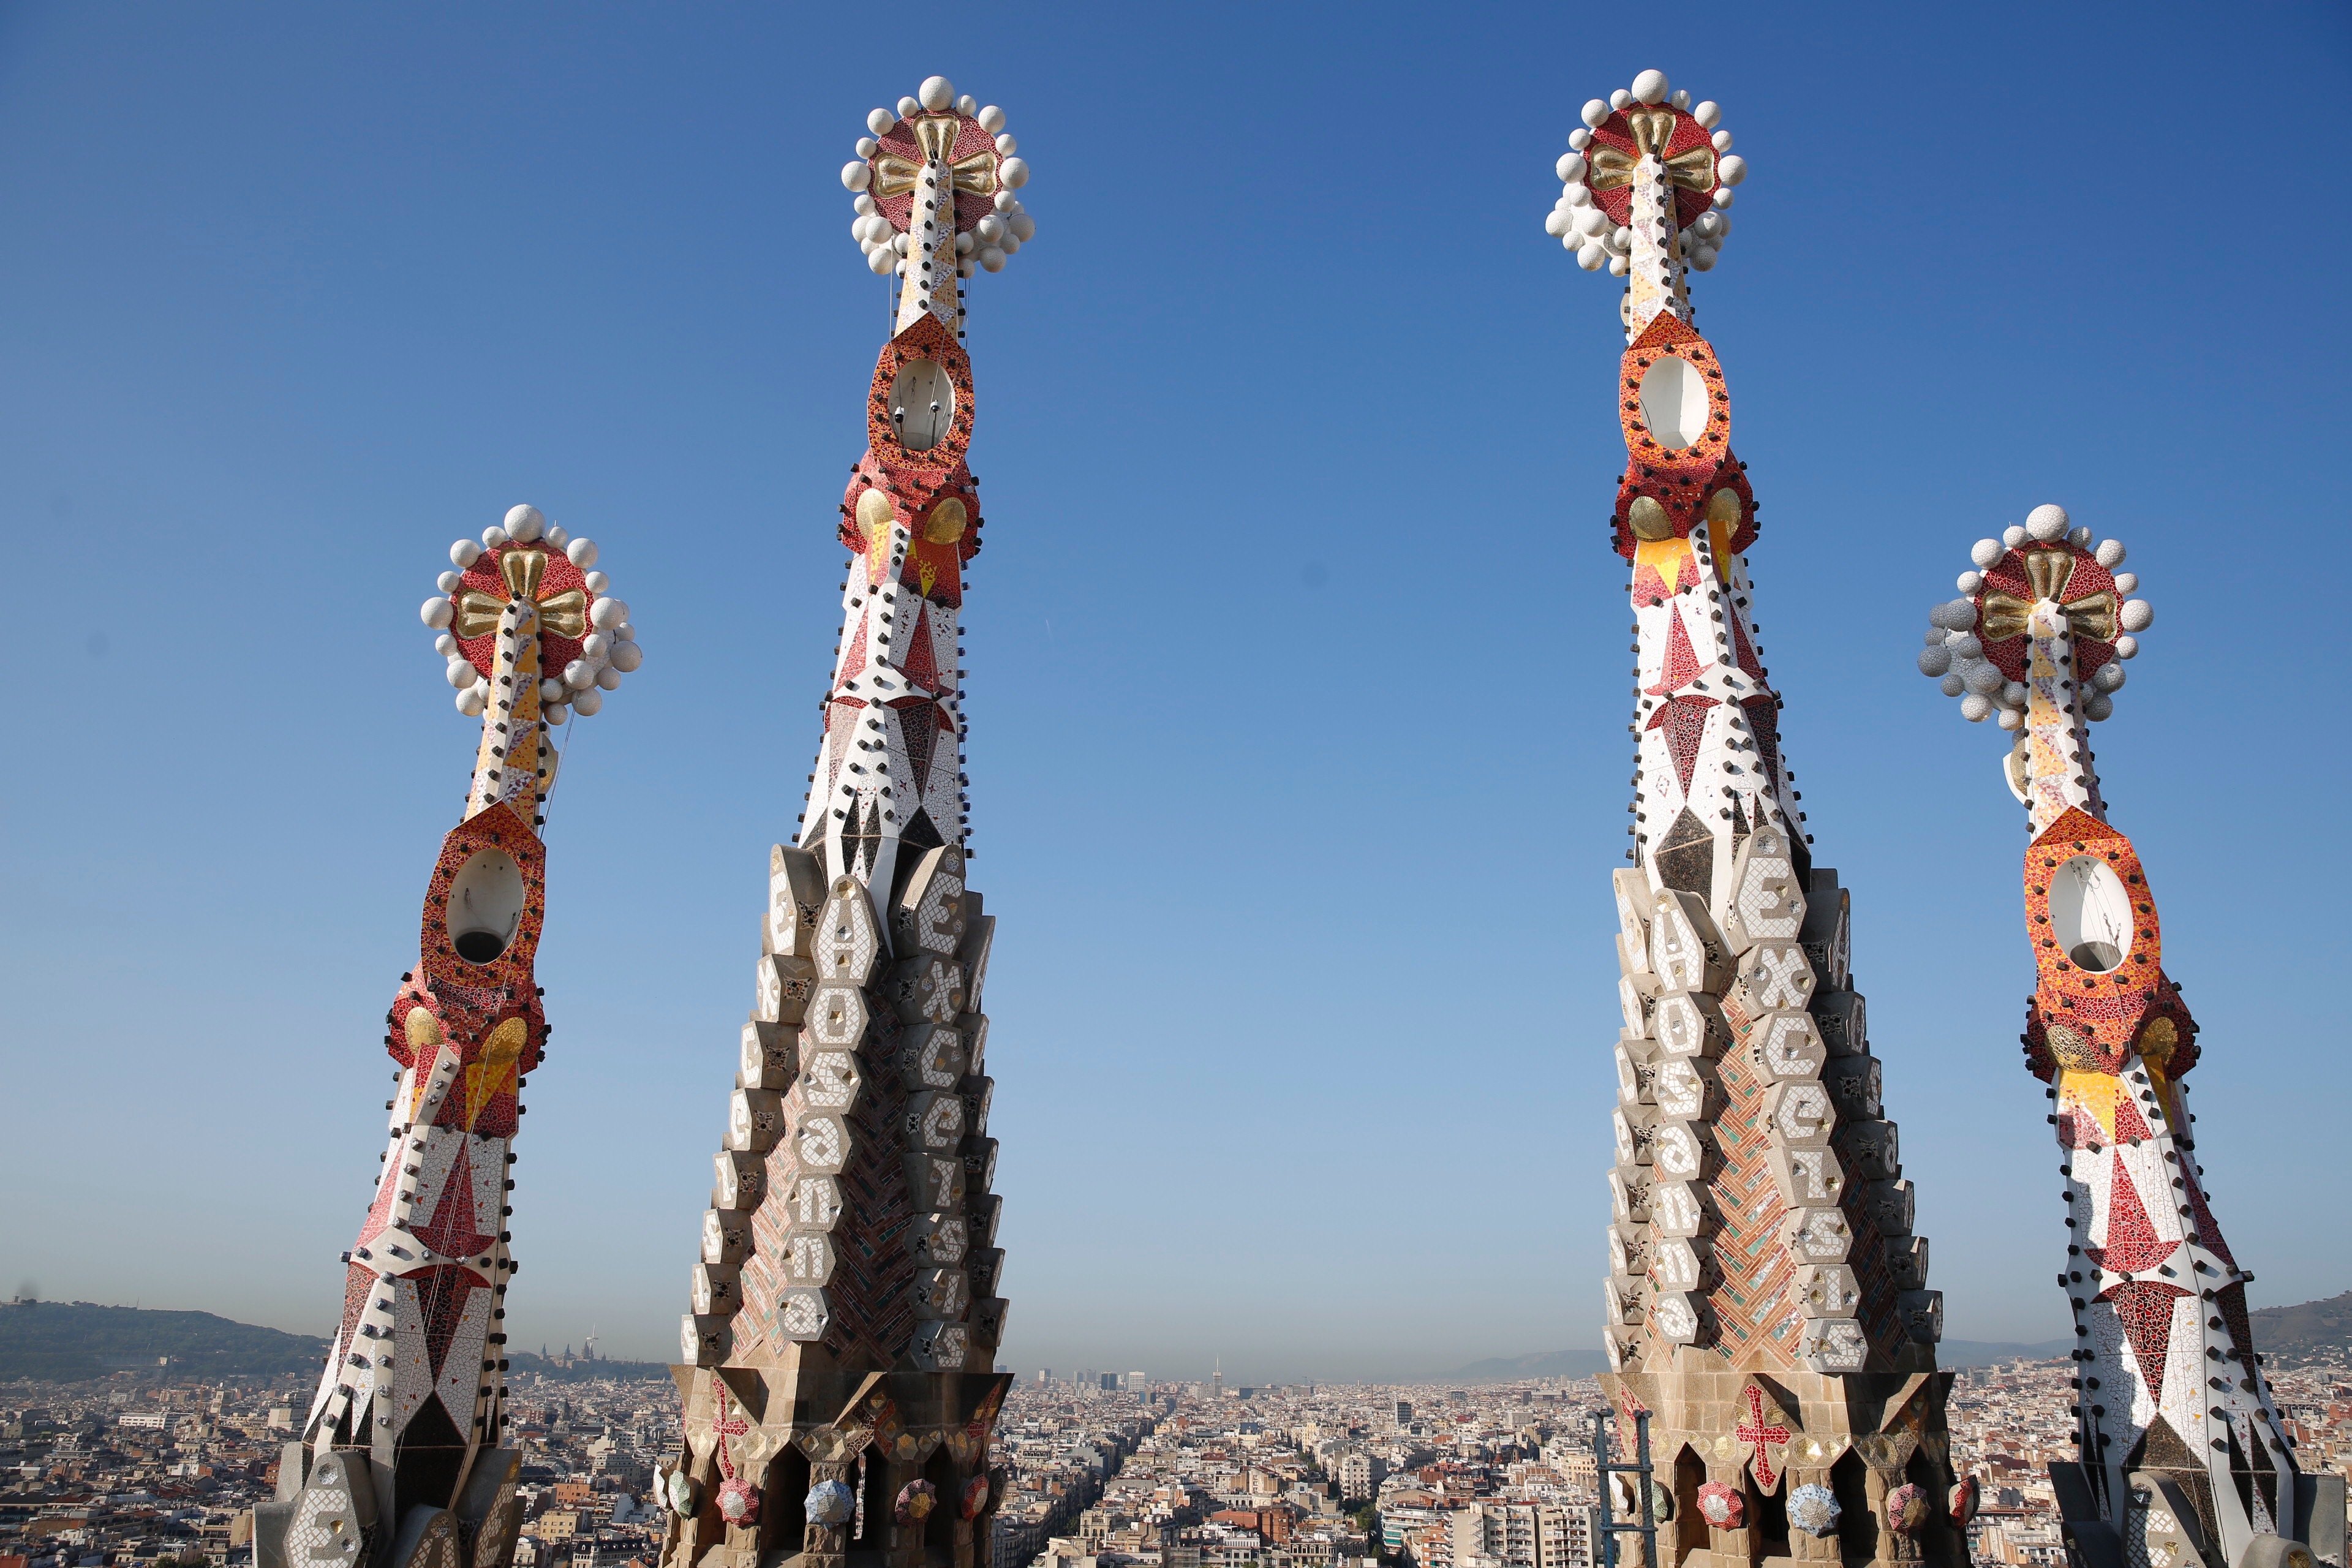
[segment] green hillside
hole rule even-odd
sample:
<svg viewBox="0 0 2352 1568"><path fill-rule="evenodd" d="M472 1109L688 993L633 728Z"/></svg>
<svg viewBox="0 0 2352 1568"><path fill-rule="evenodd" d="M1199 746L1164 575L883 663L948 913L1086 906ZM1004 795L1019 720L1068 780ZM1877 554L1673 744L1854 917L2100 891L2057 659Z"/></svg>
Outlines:
<svg viewBox="0 0 2352 1568"><path fill-rule="evenodd" d="M209 1313L66 1303L17 1301L0 1305L0 1380L83 1381L128 1371L163 1372L177 1375L216 1378L315 1376L328 1348L325 1339L240 1323Z"/></svg>

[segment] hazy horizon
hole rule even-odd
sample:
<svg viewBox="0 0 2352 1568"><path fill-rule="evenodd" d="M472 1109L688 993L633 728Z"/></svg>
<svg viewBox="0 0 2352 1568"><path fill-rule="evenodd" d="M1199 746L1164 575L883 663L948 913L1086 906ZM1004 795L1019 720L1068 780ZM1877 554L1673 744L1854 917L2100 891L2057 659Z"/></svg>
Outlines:
<svg viewBox="0 0 2352 1568"><path fill-rule="evenodd" d="M594 539L647 654L603 713L574 725L548 839L547 1065L532 1075L512 1222L516 1342L671 1355L749 1001L769 845L792 834L816 738L843 554L834 538L842 482L862 442L885 285L863 270L837 172L869 110L936 72L1004 110L1034 171L1037 237L971 289L984 546L968 591L973 881L999 920L988 1000L1013 1366L1198 1367L1229 1380L1423 1369L1598 1343L1617 1028L1609 877L1627 817L1626 567L1604 544L1622 447L1616 286L1578 269L1543 229L1555 162L1586 99L1648 67L1720 103L1751 173L1720 265L1694 283L1728 383L1736 444L1763 504L1750 558L1784 747L1852 900L1857 980L1955 1340L2035 1342L2067 1332L2057 1151L2016 1041L2032 984L2017 871L2025 847L1991 726L1967 727L1912 668L1972 542L2053 500L2121 538L2157 624L2095 740L2115 819L2144 857L2164 919L2165 961L2204 1026L2190 1080L2214 1204L2257 1306L2341 1289L2332 1112L2352 1097L2337 915L2352 853L2324 816L2352 747L2299 689L2326 635L2326 472L2351 414L2345 307L2316 260L2345 238L2343 205L2255 149L2235 99L2259 90L2264 146L2326 145L2352 65L2340 7L1575 12L1530 5L1018 9L902 37L850 11L22 7L0 12L0 516L16 581L11 758L0 799L0 1279L324 1333L376 1172L390 1068L383 1010L414 958L419 902L475 745L416 618L451 541L537 503Z"/></svg>

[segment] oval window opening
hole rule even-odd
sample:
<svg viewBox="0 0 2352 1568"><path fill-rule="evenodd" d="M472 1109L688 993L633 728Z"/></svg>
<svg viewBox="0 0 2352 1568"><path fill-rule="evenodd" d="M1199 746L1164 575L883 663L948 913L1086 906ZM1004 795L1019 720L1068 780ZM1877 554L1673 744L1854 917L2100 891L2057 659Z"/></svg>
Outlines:
<svg viewBox="0 0 2352 1568"><path fill-rule="evenodd" d="M1710 403L1704 375L1696 364L1671 354L1659 359L1646 371L1640 384L1639 396L1643 421L1654 441L1666 449L1682 450L1695 444L1706 431Z"/></svg>
<svg viewBox="0 0 2352 1568"><path fill-rule="evenodd" d="M931 448L947 434L956 414L955 390L944 367L931 359L917 358L904 363L894 379L890 395L892 425L903 449L919 452Z"/></svg>
<svg viewBox="0 0 2352 1568"><path fill-rule="evenodd" d="M514 859L501 849L487 849L475 854L460 868L450 888L446 921L451 944L460 958L473 964L488 964L502 955L513 940L527 897L522 873Z"/></svg>
<svg viewBox="0 0 2352 1568"><path fill-rule="evenodd" d="M2085 855L2074 858L2059 867L2050 887L2049 910L2053 936L2075 966L2093 973L2107 973L2121 965L2132 947L2134 926L2128 893L2115 871L2102 858Z"/></svg>

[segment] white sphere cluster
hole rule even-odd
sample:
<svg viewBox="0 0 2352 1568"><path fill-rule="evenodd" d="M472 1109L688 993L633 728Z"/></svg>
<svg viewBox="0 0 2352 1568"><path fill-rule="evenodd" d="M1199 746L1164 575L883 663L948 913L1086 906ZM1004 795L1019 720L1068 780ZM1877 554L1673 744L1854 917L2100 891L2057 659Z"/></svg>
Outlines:
<svg viewBox="0 0 2352 1568"><path fill-rule="evenodd" d="M2028 544L2065 544L2087 552L2114 576L2119 596L2137 589L2137 574L2118 570L2126 557L2124 544L2115 538L2095 542L2089 528L2072 525L2063 507L2045 505L2033 509L2023 524L2008 527L2000 539L1980 539L1969 551L1976 569L1962 573L1956 581L1960 596L1934 606L1916 666L1923 675L1938 680L1943 694L1958 699L1963 717L1975 723L1992 717L2004 731L2022 728L2029 690L2023 682L2010 680L1983 653L1975 599L1984 587L1984 573L1998 565L2010 552ZM2103 721L2114 712L2113 694L2126 683L2123 664L2138 653L2137 633L2152 624L2152 609L2146 600L2126 597L2118 606L2115 657L2092 673L2080 707L2085 720Z"/></svg>
<svg viewBox="0 0 2352 1568"><path fill-rule="evenodd" d="M916 96L900 100L897 109L876 108L866 120L870 134L856 142L856 157L842 167L842 182L854 196L853 233L870 270L878 276L908 273L915 244L883 214L870 190L878 140L902 120L927 113L955 113L992 136L998 159L998 185L991 211L969 229L959 228L954 242L958 275L968 279L976 271L996 272L1035 235L1034 221L1013 193L1026 184L1030 172L1014 138L1005 131L1005 112L996 105L981 106L969 95L958 96L950 79L936 75L924 80Z"/></svg>
<svg viewBox="0 0 2352 1568"><path fill-rule="evenodd" d="M1717 154L1718 184L1709 209L1680 232L1684 258L1694 271L1711 270L1731 229L1732 186L1741 183L1747 171L1744 158L1730 154L1732 133L1717 129L1721 109L1711 100L1691 105L1687 91L1672 90L1663 72L1649 68L1638 74L1630 89L1617 89L1608 100L1593 99L1581 108L1582 125L1569 135L1570 150L1556 162L1556 175L1562 183L1562 194L1544 222L1547 233L1558 238L1583 269L1623 276L1630 268L1631 230L1613 223L1593 199L1589 184L1591 132L1615 112L1633 104L1654 105L1669 101L1710 132Z"/></svg>
<svg viewBox="0 0 2352 1568"><path fill-rule="evenodd" d="M452 628L463 576L487 552L508 544L541 542L562 554L583 574L589 605L579 656L559 670L541 670L541 716L550 725L562 723L573 712L591 716L602 709L604 694L619 689L623 677L638 669L643 657L625 602L611 596L608 576L595 568L599 552L593 540L571 537L562 526L547 521L538 508L526 504L509 509L501 523L484 530L478 541L460 538L448 550L454 570L442 573L436 583L440 595L425 601L419 611L424 625L436 634L435 650L444 660L445 676L456 691L456 710L467 717L479 717L488 707L488 683L465 655Z"/></svg>

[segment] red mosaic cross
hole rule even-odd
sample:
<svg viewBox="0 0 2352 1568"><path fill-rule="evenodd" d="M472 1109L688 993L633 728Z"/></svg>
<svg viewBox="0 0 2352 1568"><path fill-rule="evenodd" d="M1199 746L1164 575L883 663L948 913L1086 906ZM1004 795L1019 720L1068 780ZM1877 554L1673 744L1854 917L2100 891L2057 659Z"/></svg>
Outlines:
<svg viewBox="0 0 2352 1568"><path fill-rule="evenodd" d="M718 1463L724 1479L731 1481L736 1479L735 1468L728 1452L728 1438L746 1436L751 1429L751 1423L742 1415L730 1414L726 1384L714 1375L713 1384L717 1401L718 1414L713 1423Z"/></svg>
<svg viewBox="0 0 2352 1568"><path fill-rule="evenodd" d="M1776 1483L1777 1472L1767 1453L1766 1444L1786 1445L1792 1434L1785 1425L1766 1425L1760 1390L1751 1384L1746 1391L1748 1413L1735 1428L1735 1436L1741 1442L1753 1445L1753 1470L1759 1488L1769 1492Z"/></svg>

